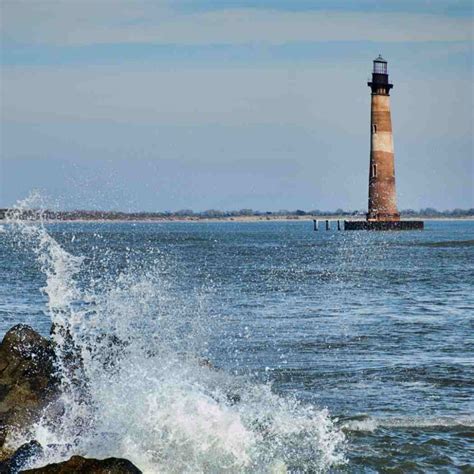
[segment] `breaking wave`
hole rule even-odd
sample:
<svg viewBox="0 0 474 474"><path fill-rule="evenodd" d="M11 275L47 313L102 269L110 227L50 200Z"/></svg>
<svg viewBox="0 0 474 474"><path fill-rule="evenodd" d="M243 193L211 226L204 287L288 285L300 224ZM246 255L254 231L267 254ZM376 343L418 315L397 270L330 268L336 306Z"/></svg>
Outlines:
<svg viewBox="0 0 474 474"><path fill-rule="evenodd" d="M474 417L470 416L464 416L448 417L450 416L429 418L425 417L410 417L378 418L367 416L361 416L347 421L341 424L343 431L368 432L373 432L380 428L421 429L439 428L447 430L470 429L474 428Z"/></svg>
<svg viewBox="0 0 474 474"><path fill-rule="evenodd" d="M289 470L320 472L344 461L344 436L326 410L302 403L293 398L275 395L268 384L259 384L214 368L208 358L208 342L216 317L210 316L208 295L213 288L180 289L172 268L160 252L154 252L147 265L134 265L131 260L117 273L107 273L108 249L99 252L95 266L102 269L100 273L91 271L89 258L70 254L49 234L45 225L37 215L30 221L18 218L32 203L26 200L9 214L7 227L13 239L34 254L47 281L43 290L47 298L47 310L52 322L52 337L55 343L62 389L62 398L46 410L41 420L27 433L20 433L16 441L18 445L32 438L47 447L41 464L61 461L75 454L100 458L111 456L127 458L145 472L285 472Z"/></svg>

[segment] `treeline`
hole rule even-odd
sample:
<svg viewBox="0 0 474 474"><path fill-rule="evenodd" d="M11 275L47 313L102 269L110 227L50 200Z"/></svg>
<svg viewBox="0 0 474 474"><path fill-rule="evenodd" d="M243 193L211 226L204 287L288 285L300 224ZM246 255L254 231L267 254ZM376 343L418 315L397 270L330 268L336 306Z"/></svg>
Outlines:
<svg viewBox="0 0 474 474"><path fill-rule="evenodd" d="M455 218L470 217L474 216L474 208L466 209L461 209L457 208L452 210L448 210L440 211L436 209L432 208L425 208L418 211L411 209L402 210L400 215L407 217L451 217Z"/></svg>
<svg viewBox="0 0 474 474"><path fill-rule="evenodd" d="M251 209L244 209L237 211L224 211L212 209L200 212L194 212L190 210L182 210L176 212L172 215L181 216L216 217L262 216L275 216L279 217L288 216L344 216L346 217L363 216L367 215L365 210L346 210L342 209L330 210L321 210L317 209L307 211L299 209L295 210L263 211L254 211ZM457 209L440 211L433 208L425 208L417 211L412 209L408 209L400 211L401 215L405 217L474 217L474 208L466 209Z"/></svg>
<svg viewBox="0 0 474 474"><path fill-rule="evenodd" d="M166 220L180 219L185 218L190 220L247 217L256 217L275 218L282 217L297 218L306 216L343 217L365 217L365 210L348 210L338 209L331 211L315 209L307 211L299 209L295 210L260 211L245 208L240 210L226 211L211 209L198 212L188 209L175 211L153 212L132 212L108 211L78 210L67 211L39 210L26 210L21 211L15 210L9 211L23 219L36 219L41 217L47 220L151 220L155 219ZM401 216L406 217L459 218L474 217L474 208L466 209L457 209L440 211L433 208L427 208L416 211L411 209L401 210ZM8 209L0 209L0 219L5 218L8 213Z"/></svg>

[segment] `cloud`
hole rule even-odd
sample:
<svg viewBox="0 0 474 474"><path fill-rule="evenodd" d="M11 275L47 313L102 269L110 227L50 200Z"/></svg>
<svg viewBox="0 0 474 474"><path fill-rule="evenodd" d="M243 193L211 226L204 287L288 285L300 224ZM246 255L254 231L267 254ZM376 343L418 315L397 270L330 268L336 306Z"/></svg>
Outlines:
<svg viewBox="0 0 474 474"><path fill-rule="evenodd" d="M311 104L315 100L324 100L324 106L329 107L331 102L326 94L315 93L314 86L319 83L321 91L332 84L339 88L345 87L346 79L330 68L290 72L285 67L275 68L223 68L218 67L158 69L151 67L128 69L121 66L89 66L64 68L14 67L4 68L2 75L2 107L4 116L14 121L45 120L72 120L76 121L107 120L126 123L136 121L159 124L241 124L277 122L293 124L312 120L311 108L320 111L323 104Z"/></svg>
<svg viewBox="0 0 474 474"><path fill-rule="evenodd" d="M76 179L84 173L71 167L59 174L57 164L66 161L86 167L102 160L110 160L110 169L119 169L126 187L139 193L149 184L149 194L141 196L139 208L239 206L332 207L365 206L369 91L365 84L371 58L380 51L388 57L395 88L393 95L393 119L401 196L409 206L428 205L464 206L473 184L467 170L472 169L472 75L470 67L472 19L410 12L300 11L260 9L176 9L177 2L104 0L37 1L1 0L3 51L22 61L4 61L1 74L2 155L5 163L5 203L9 204L36 183L51 189L62 186L67 197L70 189L64 178ZM108 175L96 167L91 175Z"/></svg>
<svg viewBox="0 0 474 474"><path fill-rule="evenodd" d="M2 2L2 34L5 42L21 44L80 45L134 43L191 45L264 43L279 44L294 42L345 41L410 42L421 41L469 41L472 37L473 22L471 18L415 13L394 13L323 11L282 11L267 9L233 9L185 13L173 10L168 2L128 2L120 0L97 2L39 2L14 0Z"/></svg>
<svg viewBox="0 0 474 474"><path fill-rule="evenodd" d="M5 120L25 123L70 121L74 123L101 122L186 126L211 126L218 125L237 126L282 125L316 129L321 127L339 131L344 136L354 133L354 124L365 118L368 109L369 91L365 84L364 67L347 65L342 75L339 65L328 66L324 64L295 68L282 65L270 67L190 67L159 68L147 66L130 69L122 66L57 67L5 67L2 74L2 114ZM470 90L470 78L445 79L431 78L428 85L425 78L408 77L410 70L399 70L398 74L404 80L395 81L394 106L396 113L401 115L399 127L407 126L404 134L439 136L449 130L451 136L469 136L472 124L466 95L459 94L458 90ZM417 110L418 119L412 120L413 110ZM451 124L447 128L446 117Z"/></svg>

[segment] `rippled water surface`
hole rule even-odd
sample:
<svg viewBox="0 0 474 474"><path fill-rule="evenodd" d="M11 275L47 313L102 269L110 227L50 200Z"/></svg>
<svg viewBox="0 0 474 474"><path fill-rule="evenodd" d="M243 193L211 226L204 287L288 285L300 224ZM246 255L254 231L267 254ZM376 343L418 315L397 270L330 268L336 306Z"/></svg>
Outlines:
<svg viewBox="0 0 474 474"><path fill-rule="evenodd" d="M266 472L270 470L376 472L474 472L474 221L458 222L427 222L424 232L313 232L310 222L214 223L76 223L48 224L45 229L31 231L32 225L4 225L0 237L0 333L22 321L49 335L51 320L67 322L91 358L88 370L94 407L103 412L102 420L91 422L89 441L77 444L84 454L127 456L147 472ZM101 331L126 340L129 348L113 353L121 369L110 372L95 362L110 346L90 352L93 336ZM49 428L49 438L70 443L70 434ZM129 403L126 408L119 402L125 395ZM132 417L130 427L121 418ZM170 363L168 372L160 369Z"/></svg>

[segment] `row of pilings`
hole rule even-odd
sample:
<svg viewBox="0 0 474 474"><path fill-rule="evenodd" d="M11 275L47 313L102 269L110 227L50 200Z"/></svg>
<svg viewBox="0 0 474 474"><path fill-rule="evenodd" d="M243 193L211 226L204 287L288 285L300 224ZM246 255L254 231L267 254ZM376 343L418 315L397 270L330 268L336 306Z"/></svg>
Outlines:
<svg viewBox="0 0 474 474"><path fill-rule="evenodd" d="M319 227L320 222L325 223L324 227L326 231L328 231L332 230L331 225L332 221L337 223L337 230L339 231L344 230L344 227L343 222L345 221L335 220L337 221L329 220L321 221L314 219L313 222L313 230L315 231L319 231Z"/></svg>

